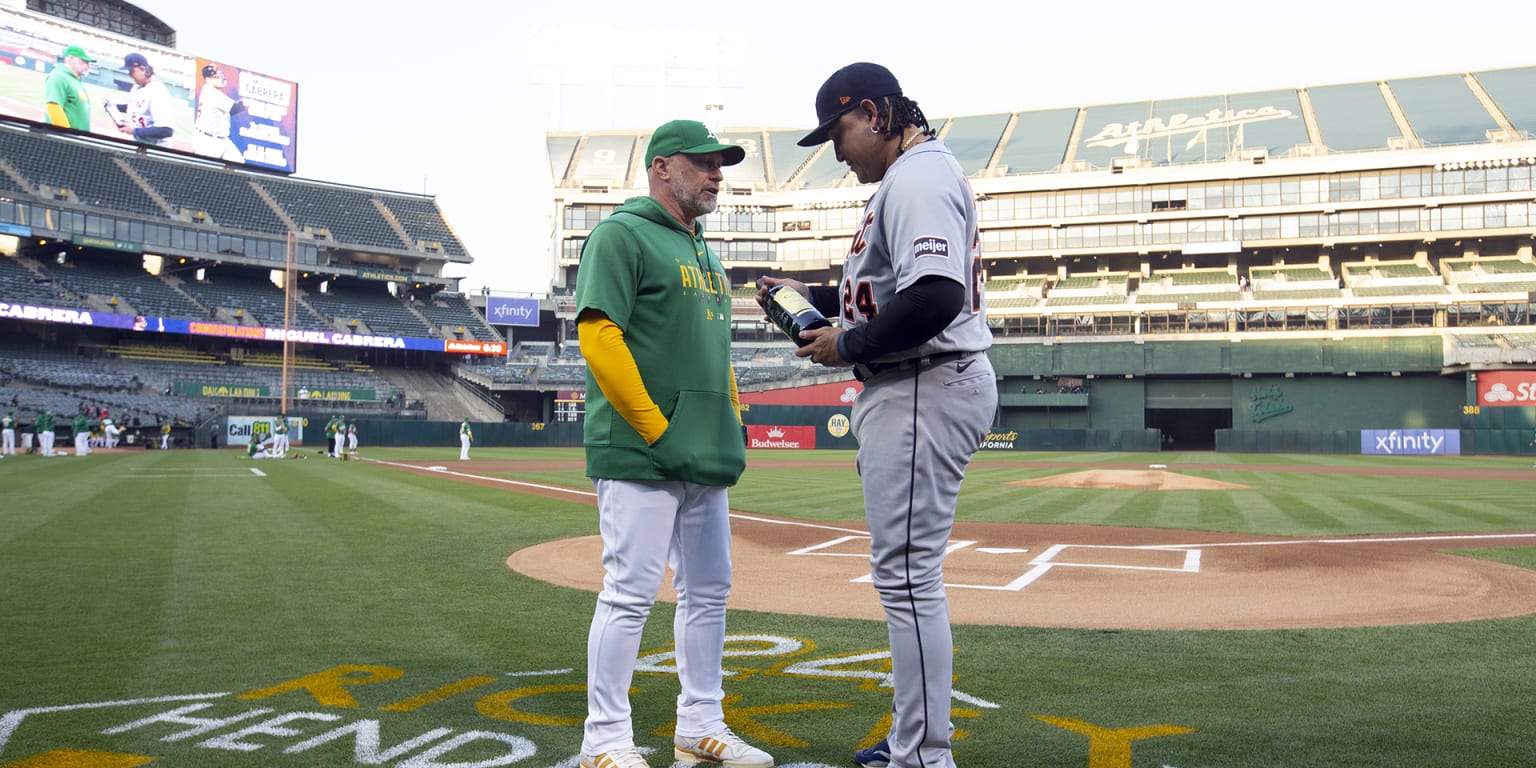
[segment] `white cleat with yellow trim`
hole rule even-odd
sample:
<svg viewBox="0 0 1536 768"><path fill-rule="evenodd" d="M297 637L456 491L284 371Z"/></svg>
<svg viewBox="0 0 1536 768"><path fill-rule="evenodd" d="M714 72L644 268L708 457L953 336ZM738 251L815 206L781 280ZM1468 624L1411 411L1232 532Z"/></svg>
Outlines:
<svg viewBox="0 0 1536 768"><path fill-rule="evenodd" d="M648 764L636 749L632 747L614 750L595 756L583 754L580 756L579 763L580 768L649 768Z"/></svg>
<svg viewBox="0 0 1536 768"><path fill-rule="evenodd" d="M727 728L709 735L700 737L675 736L674 741L674 757L676 761L687 764L706 763L722 766L726 768L773 768L775 762L769 754L746 743Z"/></svg>

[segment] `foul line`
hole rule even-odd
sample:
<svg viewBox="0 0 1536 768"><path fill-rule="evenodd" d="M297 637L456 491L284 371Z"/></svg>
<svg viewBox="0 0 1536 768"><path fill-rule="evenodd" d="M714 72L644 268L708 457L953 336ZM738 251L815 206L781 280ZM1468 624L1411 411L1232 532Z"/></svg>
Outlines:
<svg viewBox="0 0 1536 768"><path fill-rule="evenodd" d="M452 471L442 467L423 466L372 459L359 459L361 460L388 466L431 472L444 475L469 479L484 480L520 487L559 492L591 497L595 499L597 492L570 488L482 475Z"/></svg>
<svg viewBox="0 0 1536 768"><path fill-rule="evenodd" d="M589 497L595 500L597 495L595 491L578 489L449 470L445 467L424 466L373 459L363 459L358 460L394 467L404 468L469 479L490 481L518 487L559 492ZM742 520L774 525L779 525L826 530L854 534L867 538L867 531L798 521L762 518L731 511L730 517Z"/></svg>

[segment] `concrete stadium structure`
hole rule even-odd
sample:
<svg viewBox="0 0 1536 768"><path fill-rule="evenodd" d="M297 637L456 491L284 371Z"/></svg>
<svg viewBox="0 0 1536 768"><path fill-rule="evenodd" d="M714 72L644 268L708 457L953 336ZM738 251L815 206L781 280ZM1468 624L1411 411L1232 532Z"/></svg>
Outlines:
<svg viewBox="0 0 1536 768"><path fill-rule="evenodd" d="M1531 252L1536 230L1536 100L1536 67L1245 93L1212 95L932 120L971 178L981 216L988 310L997 337L991 355L1002 377L997 432L1017 448L1158 449L1360 451L1363 430L1446 430L1460 433L1463 453L1524 452L1536 426L1536 400L1478 401L1478 377L1485 372L1536 380L1536 265ZM737 128L719 134L747 150L747 162L728 168L720 209L703 223L737 290L733 308L740 340L766 340L749 285L761 273L787 273L813 284L834 280L871 187L859 185L826 145L809 149L794 145L804 129ZM647 130L547 135L559 220L555 309L567 321L583 237L627 196L643 193ZM794 383L837 381L836 372Z"/></svg>

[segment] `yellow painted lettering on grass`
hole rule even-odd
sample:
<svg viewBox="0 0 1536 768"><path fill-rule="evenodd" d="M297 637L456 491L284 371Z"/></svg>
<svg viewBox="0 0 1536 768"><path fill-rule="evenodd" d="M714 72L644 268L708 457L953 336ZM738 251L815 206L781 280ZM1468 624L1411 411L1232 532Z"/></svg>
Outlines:
<svg viewBox="0 0 1536 768"><path fill-rule="evenodd" d="M1183 734L1193 732L1193 728L1168 725L1158 725L1119 729L1107 729L1080 720L1038 715L1031 715L1035 719L1068 730L1085 735L1089 738L1089 755L1088 768L1131 768L1131 745L1133 741L1164 736Z"/></svg>
<svg viewBox="0 0 1536 768"><path fill-rule="evenodd" d="M401 677L405 674L404 670L376 665L344 665L281 683L271 687L252 691L238 695L239 699L261 699L299 690L308 691L320 705L351 708L357 706L357 700L344 688L393 680Z"/></svg>
<svg viewBox="0 0 1536 768"><path fill-rule="evenodd" d="M505 721L535 725L568 726L583 724L583 716L568 716L544 714L524 711L513 707L511 703L530 697L556 693L585 693L587 686L579 684L564 684L560 685L537 686L515 689L484 697L476 702L476 711L486 716ZM629 691L631 696L640 692L637 688Z"/></svg>
<svg viewBox="0 0 1536 768"><path fill-rule="evenodd" d="M477 676L464 679L400 701L381 707L381 711L413 711L427 705L441 701L463 692L497 681L499 677L489 676Z"/></svg>
<svg viewBox="0 0 1536 768"><path fill-rule="evenodd" d="M722 702L724 722L730 729L750 742L758 742L772 747L805 748L809 746L808 742L760 722L758 718L768 715L846 708L853 705L845 702L811 701L749 707L735 707L743 698L739 695L727 695ZM661 736L675 734L676 719L655 731L655 735Z"/></svg>
<svg viewBox="0 0 1536 768"><path fill-rule="evenodd" d="M855 747L858 751L875 745L886 738L892 729L893 721L893 714L889 709L884 714L875 725ZM978 718L983 715L979 710L968 708L960 708L956 707L951 710L951 719L970 718ZM970 733L967 729L956 727L951 736L952 742L958 742L968 737Z"/></svg>
<svg viewBox="0 0 1536 768"><path fill-rule="evenodd" d="M1 768L133 768L153 762L154 758L145 756L89 750L59 749L43 753L15 762L4 764Z"/></svg>

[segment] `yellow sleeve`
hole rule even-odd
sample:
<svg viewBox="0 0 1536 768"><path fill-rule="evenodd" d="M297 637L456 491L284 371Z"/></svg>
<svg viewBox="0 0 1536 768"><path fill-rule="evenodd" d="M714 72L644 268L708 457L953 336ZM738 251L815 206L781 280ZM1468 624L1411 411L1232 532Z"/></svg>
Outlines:
<svg viewBox="0 0 1536 768"><path fill-rule="evenodd" d="M48 102L46 106L48 122L56 126L69 127L70 123L61 105L55 102Z"/></svg>
<svg viewBox="0 0 1536 768"><path fill-rule="evenodd" d="M649 395L634 359L625 342L622 329L604 315L593 312L578 318L578 334L581 351L602 393L615 409L641 436L649 444L653 444L667 429L669 422Z"/></svg>
<svg viewBox="0 0 1536 768"><path fill-rule="evenodd" d="M733 368L728 365L729 370L730 392L731 401L739 423L744 425L743 410L738 387L738 383Z"/></svg>

